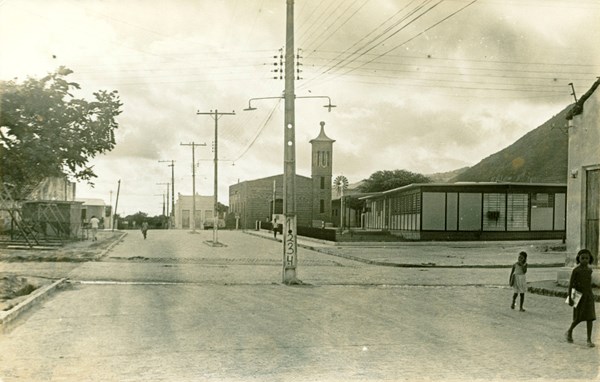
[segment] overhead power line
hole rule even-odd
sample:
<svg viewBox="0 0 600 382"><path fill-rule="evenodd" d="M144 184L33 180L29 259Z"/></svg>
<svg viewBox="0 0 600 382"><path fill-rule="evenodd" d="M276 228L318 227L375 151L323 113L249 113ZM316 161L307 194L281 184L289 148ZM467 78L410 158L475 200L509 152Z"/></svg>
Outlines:
<svg viewBox="0 0 600 382"><path fill-rule="evenodd" d="M456 15L464 10L478 1L479 0L474 0L460 8L449 15L438 21L412 37L386 51L383 53L379 54L374 58L370 60L366 63L359 66L360 67L372 62L379 58L384 56L404 45L432 29ZM356 68L352 68L342 74L347 74L359 68L357 66ZM411 23L415 21L417 19L412 19ZM437 3L433 6L436 6L440 3ZM432 9L433 8L429 8L428 11ZM417 17L421 17L421 15Z"/></svg>

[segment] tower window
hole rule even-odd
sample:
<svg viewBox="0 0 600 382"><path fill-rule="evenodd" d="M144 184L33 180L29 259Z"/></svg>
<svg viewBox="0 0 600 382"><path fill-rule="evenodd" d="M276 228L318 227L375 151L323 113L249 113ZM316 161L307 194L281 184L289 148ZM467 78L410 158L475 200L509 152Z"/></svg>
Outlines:
<svg viewBox="0 0 600 382"><path fill-rule="evenodd" d="M320 180L320 187L321 189L325 189L325 177L321 177Z"/></svg>
<svg viewBox="0 0 600 382"><path fill-rule="evenodd" d="M320 213L324 213L325 211L325 201L324 199L320 199Z"/></svg>
<svg viewBox="0 0 600 382"><path fill-rule="evenodd" d="M318 151L317 154L317 162L318 166L324 168L328 166L329 164L329 152L327 151Z"/></svg>

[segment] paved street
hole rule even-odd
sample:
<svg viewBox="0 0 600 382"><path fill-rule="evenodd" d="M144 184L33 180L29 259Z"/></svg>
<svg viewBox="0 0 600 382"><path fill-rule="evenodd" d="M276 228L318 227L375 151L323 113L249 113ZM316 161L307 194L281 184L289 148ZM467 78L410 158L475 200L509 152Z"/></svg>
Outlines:
<svg viewBox="0 0 600 382"><path fill-rule="evenodd" d="M400 268L371 265L300 248L298 276L306 285L290 287L281 284L281 243L239 232L219 232L219 240L228 246L214 249L204 243L212 238L212 232L150 231L147 241L135 230L98 262L45 268L41 263L33 264L48 277L69 276L69 284L21 318L13 329L0 336L0 381L203 381L327 381L500 380L504 381L547 380L597 381L599 369L598 350L585 347L585 326L575 329L575 344L567 344L562 337L570 321L571 310L560 298L527 294L526 313L509 310L511 290L506 287L507 268ZM527 281L555 280L556 268L531 268ZM31 264L9 264L13 271ZM595 341L600 344L600 337L596 329ZM442 246L437 256L446 256Z"/></svg>

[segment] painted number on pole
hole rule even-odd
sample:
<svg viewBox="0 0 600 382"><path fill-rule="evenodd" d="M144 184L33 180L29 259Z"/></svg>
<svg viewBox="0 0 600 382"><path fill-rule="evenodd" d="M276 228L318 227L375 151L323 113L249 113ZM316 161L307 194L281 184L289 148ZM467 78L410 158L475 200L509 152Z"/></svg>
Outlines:
<svg viewBox="0 0 600 382"><path fill-rule="evenodd" d="M296 236L296 223L295 216L289 216L285 218L284 247L284 265L286 269L292 268L296 268L297 245Z"/></svg>

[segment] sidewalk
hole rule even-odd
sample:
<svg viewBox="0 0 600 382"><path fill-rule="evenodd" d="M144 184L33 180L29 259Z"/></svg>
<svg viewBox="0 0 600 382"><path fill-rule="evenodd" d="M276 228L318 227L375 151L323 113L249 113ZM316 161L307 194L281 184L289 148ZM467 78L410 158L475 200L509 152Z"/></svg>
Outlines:
<svg viewBox="0 0 600 382"><path fill-rule="evenodd" d="M566 253L563 249L564 245L559 241L554 240L536 241L491 241L483 242L479 241L457 242L402 242L392 243L388 242L376 243L345 243L341 246L337 243L303 237L298 237L298 246L307 249L364 263L381 266L411 268L505 268L509 270L515 262L520 251L524 251L528 253L529 268L557 268L557 272L565 263ZM537 282L529 282L529 293L567 298L567 288L557 284L556 279ZM264 230L258 231L248 230L244 233L272 240L281 241L281 235L275 240L271 232ZM594 288L595 300L600 302L600 288Z"/></svg>
<svg viewBox="0 0 600 382"><path fill-rule="evenodd" d="M566 253L560 241L497 241L483 242L479 241L457 242L418 242L346 243L342 244L303 237L298 237L298 246L308 249L365 263L384 266L406 267L471 268L510 268L516 261L520 251L527 251L529 267L562 267L565 263ZM248 230L244 233L274 240L272 233L266 230L258 231ZM281 235L276 240L281 242Z"/></svg>

